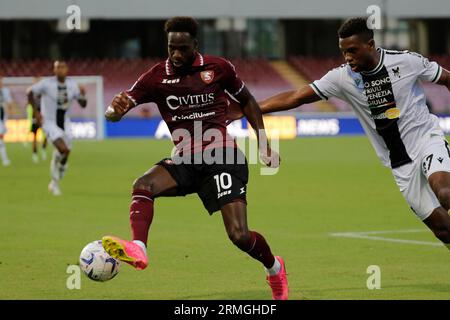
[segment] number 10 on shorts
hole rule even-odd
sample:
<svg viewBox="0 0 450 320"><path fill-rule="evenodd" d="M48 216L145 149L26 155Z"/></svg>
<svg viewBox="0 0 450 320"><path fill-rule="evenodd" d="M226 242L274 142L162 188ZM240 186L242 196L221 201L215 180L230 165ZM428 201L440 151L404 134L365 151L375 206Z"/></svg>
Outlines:
<svg viewBox="0 0 450 320"><path fill-rule="evenodd" d="M221 198L221 197L232 193L230 189L232 185L232 178L230 174L225 172L220 174L214 175L214 180L216 181L217 191L217 199Z"/></svg>

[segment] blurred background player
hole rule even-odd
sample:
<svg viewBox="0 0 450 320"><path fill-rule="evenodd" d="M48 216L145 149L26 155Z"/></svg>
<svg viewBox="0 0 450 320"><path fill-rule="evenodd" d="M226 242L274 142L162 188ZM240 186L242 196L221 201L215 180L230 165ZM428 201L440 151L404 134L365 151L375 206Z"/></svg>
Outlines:
<svg viewBox="0 0 450 320"><path fill-rule="evenodd" d="M6 124L7 114L11 111L12 107L12 99L11 94L9 88L3 86L3 78L0 74L0 156L4 167L10 165L10 161L7 155L6 147L4 141L4 136L6 132Z"/></svg>
<svg viewBox="0 0 450 320"><path fill-rule="evenodd" d="M222 58L199 54L197 35L198 23L191 17L175 17L166 21L165 28L168 39L168 60L159 63L141 76L129 91L118 94L113 100L106 113L107 120L118 121L132 108L144 103L155 102L170 130L177 149L176 157L162 160L134 182L130 210L130 219L133 241L128 241L112 236L103 236L103 246L110 255L132 265L139 270L147 267L148 261L146 250L149 228L152 221L154 200L158 197L173 196L184 196L188 194L197 193L210 214L220 210L228 237L238 248L263 264L267 273L267 280L272 290L273 299L284 300L288 298L288 286L283 259L279 256L275 257L263 236L255 231L250 231L247 224L246 186L248 179L248 166L244 156L237 146L235 141L227 132L226 126L227 92L240 102L246 117L258 134L259 152L266 165L277 167L279 163L278 155L270 149L265 132L263 119L256 101L236 73L233 64ZM218 161L210 162L205 158L205 154L221 155ZM211 132L215 130L214 139L204 137L205 132ZM194 128L201 127L201 137L196 137ZM179 137L179 132L186 132L188 136ZM225 158L231 154L233 159Z"/></svg>
<svg viewBox="0 0 450 320"><path fill-rule="evenodd" d="M41 129L42 139L43 139L41 151L41 158L45 161L47 157L47 139L45 134L42 129L40 124L38 123L37 114L34 109L30 102L26 107L27 117L29 121L30 125L30 131L33 135L32 146L32 161L35 163L39 162L38 150L37 143L37 138L39 129ZM40 113L40 96L35 97L36 109ZM33 84L38 82L42 79L38 77L33 79ZM30 87L27 91L27 96L31 89Z"/></svg>
<svg viewBox="0 0 450 320"><path fill-rule="evenodd" d="M331 97L337 97L349 103L358 117L376 152L383 164L391 169L396 183L413 212L434 234L450 250L450 217L448 213L450 206L450 152L447 141L439 124L439 119L428 111L422 81L431 82L444 86L450 91L450 73L435 62L431 62L421 55L413 52L388 50L376 46L374 39L374 31L368 28L366 18L358 17L345 21L338 31L339 46L346 63L329 71L325 76L295 91L284 92L267 99L260 103L263 113L287 110L322 99L327 100ZM233 104L233 109L239 114L239 106ZM230 112L229 117L236 118L236 114Z"/></svg>
<svg viewBox="0 0 450 320"><path fill-rule="evenodd" d="M77 100L80 106L84 108L87 104L87 100L85 96L85 89L73 80L67 77L68 71L68 67L65 61L57 60L53 66L54 77L44 79L31 86L28 95L28 99L33 108L38 125L42 125L43 130L48 138L53 144L55 148L53 154L50 166L51 180L48 189L54 195L61 195L61 191L59 187L59 182L63 177L68 165L67 163L72 145L72 138L70 130L70 120L68 115L68 111L73 101ZM41 105L41 111L38 110L38 105L36 101L36 96L40 96Z"/></svg>

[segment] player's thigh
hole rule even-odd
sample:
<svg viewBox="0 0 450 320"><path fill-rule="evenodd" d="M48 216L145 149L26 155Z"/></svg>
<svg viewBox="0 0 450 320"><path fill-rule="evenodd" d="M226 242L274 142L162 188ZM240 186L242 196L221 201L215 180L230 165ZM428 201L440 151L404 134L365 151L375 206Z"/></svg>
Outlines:
<svg viewBox="0 0 450 320"><path fill-rule="evenodd" d="M64 149L70 149L67 145L67 143L64 130L56 125L56 123L48 122L44 122L42 128L45 134L48 138L55 146L58 150L60 152L64 151Z"/></svg>
<svg viewBox="0 0 450 320"><path fill-rule="evenodd" d="M415 161L404 165L398 168L392 169L394 178L403 196L411 209L416 215L422 221L429 217L434 210L440 206L439 201L430 186L426 177L422 172L421 167L421 162Z"/></svg>
<svg viewBox="0 0 450 320"><path fill-rule="evenodd" d="M165 167L161 165L155 165L146 172L134 182L133 187L135 189L143 189L152 192L154 197L163 196L172 196L176 195L176 191L178 185L175 179Z"/></svg>

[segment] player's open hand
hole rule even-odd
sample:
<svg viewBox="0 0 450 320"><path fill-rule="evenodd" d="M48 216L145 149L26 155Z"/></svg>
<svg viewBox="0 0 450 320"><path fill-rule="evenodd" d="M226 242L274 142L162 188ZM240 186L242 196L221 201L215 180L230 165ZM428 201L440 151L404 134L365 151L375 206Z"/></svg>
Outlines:
<svg viewBox="0 0 450 320"><path fill-rule="evenodd" d="M267 167L274 168L278 168L280 164L281 160L279 154L268 146L266 147L268 148L260 148L260 156L262 161Z"/></svg>

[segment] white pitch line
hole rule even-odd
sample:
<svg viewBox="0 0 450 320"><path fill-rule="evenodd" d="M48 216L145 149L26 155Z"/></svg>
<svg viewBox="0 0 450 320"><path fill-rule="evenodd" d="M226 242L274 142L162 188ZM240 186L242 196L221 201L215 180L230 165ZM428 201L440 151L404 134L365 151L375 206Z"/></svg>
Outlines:
<svg viewBox="0 0 450 320"><path fill-rule="evenodd" d="M410 240L402 239L390 238L375 236L371 236L374 234L402 233L411 233L424 232L429 230L419 229L410 229L406 230L390 230L378 231L356 232L334 233L330 233L330 236L339 237L356 238L369 240L380 241L392 242L396 243L415 244L421 245L436 246L442 246L441 243L425 241Z"/></svg>

